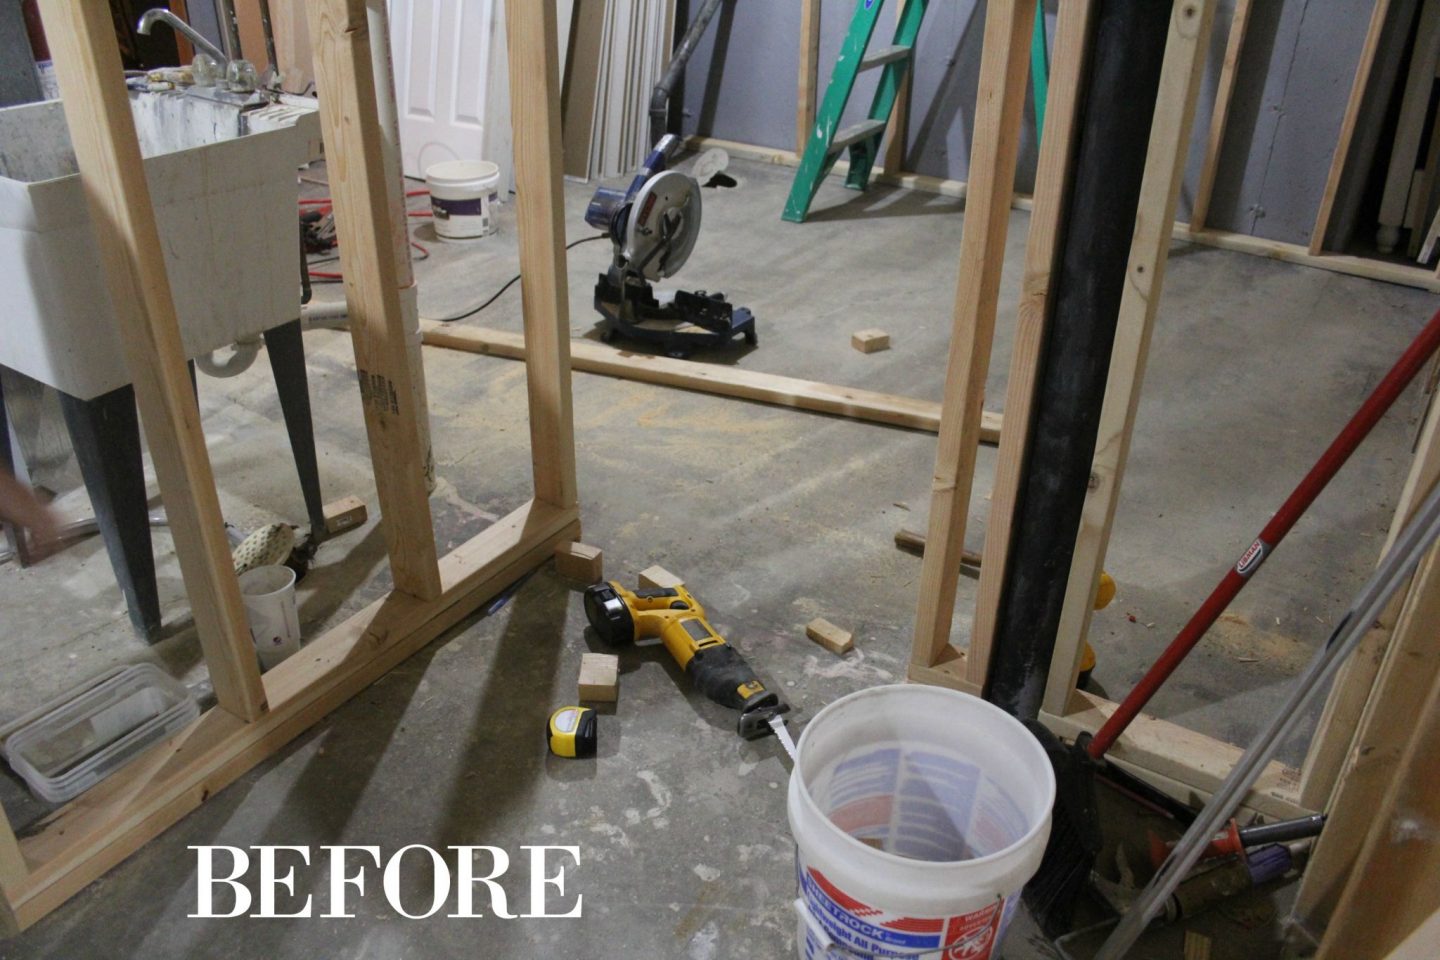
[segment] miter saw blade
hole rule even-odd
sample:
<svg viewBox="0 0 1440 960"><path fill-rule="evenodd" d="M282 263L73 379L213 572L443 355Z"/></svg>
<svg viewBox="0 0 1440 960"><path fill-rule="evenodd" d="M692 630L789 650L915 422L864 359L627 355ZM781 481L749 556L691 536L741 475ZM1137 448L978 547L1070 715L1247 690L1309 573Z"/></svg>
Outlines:
<svg viewBox="0 0 1440 960"><path fill-rule="evenodd" d="M686 174L673 170L666 170L648 179L635 196L627 224L623 256L630 270L649 280L658 280L674 275L686 262L696 243L701 222L701 200L698 184Z"/></svg>

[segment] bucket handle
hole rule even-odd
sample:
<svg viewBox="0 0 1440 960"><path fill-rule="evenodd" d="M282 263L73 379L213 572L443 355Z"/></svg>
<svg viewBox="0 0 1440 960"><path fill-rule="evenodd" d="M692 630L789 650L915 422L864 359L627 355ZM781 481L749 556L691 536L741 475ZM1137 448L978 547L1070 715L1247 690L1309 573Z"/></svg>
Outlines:
<svg viewBox="0 0 1440 960"><path fill-rule="evenodd" d="M794 908L802 924L821 945L824 951L824 957L829 960L870 960L879 956L871 953L863 953L836 942L810 910L803 897L797 897L794 902ZM942 957L954 944L947 944L940 947L914 952L909 952L886 949L885 958L911 958Z"/></svg>

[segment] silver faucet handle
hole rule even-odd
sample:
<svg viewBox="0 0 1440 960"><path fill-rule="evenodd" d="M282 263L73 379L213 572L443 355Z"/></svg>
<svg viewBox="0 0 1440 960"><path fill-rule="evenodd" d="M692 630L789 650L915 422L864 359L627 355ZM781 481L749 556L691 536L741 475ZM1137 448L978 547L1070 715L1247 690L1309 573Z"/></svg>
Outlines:
<svg viewBox="0 0 1440 960"><path fill-rule="evenodd" d="M194 84L198 87L214 87L223 77L224 72L211 55L199 51L192 60L191 71Z"/></svg>

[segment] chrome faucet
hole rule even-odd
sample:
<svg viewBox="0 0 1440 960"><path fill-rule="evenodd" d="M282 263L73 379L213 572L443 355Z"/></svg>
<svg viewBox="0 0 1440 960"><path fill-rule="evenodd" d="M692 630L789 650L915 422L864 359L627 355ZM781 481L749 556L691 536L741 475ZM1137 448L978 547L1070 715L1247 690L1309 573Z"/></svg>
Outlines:
<svg viewBox="0 0 1440 960"><path fill-rule="evenodd" d="M141 35L149 35L155 22L164 22L183 35L198 49L210 56L223 70L229 63L231 58L187 23L166 8L153 8L146 11L140 19L136 29Z"/></svg>

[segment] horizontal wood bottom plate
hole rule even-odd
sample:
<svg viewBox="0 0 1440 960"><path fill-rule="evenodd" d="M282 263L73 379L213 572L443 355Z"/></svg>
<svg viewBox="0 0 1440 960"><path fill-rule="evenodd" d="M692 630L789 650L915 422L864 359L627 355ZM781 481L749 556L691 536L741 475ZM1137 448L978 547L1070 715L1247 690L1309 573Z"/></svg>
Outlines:
<svg viewBox="0 0 1440 960"><path fill-rule="evenodd" d="M22 839L20 847L31 872L24 881L6 892L19 927L27 928L285 744L552 555L556 544L579 537L578 510L552 507L532 500L441 559L442 594L429 602L393 592L328 631L263 677L270 711L249 725L218 707L207 711L191 726L42 821L40 832Z"/></svg>

